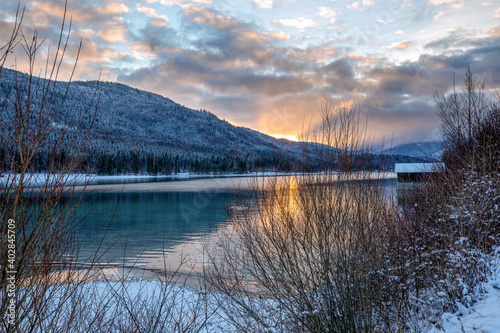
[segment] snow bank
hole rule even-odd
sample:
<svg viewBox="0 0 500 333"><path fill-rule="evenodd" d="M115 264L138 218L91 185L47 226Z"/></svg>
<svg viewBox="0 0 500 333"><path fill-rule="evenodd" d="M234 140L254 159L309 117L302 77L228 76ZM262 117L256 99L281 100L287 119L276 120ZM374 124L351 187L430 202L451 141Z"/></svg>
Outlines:
<svg viewBox="0 0 500 333"><path fill-rule="evenodd" d="M442 323L436 325L427 332L432 333L444 332L449 333L478 332L487 333L500 332L500 247L496 252L496 261L492 265L492 273L488 280L483 287L484 293L479 296L479 302L474 305L471 309L466 310L468 313L444 313L441 317Z"/></svg>

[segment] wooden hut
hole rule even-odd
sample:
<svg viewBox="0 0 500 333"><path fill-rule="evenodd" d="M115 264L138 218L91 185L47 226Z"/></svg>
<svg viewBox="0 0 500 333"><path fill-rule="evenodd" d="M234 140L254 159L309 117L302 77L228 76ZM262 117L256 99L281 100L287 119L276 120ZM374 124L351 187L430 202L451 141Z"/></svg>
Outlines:
<svg viewBox="0 0 500 333"><path fill-rule="evenodd" d="M426 175L433 173L442 171L444 168L444 163L395 163L395 171L397 175L397 193L398 205L403 203L408 197L412 190L420 183L424 180Z"/></svg>

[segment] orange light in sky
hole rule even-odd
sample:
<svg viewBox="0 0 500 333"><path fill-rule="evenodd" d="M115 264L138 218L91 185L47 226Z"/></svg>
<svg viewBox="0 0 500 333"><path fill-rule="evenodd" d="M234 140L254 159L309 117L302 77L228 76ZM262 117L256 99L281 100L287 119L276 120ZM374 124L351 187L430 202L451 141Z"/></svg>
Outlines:
<svg viewBox="0 0 500 333"><path fill-rule="evenodd" d="M296 135L290 134L267 134L275 138L280 139L286 139L292 141L298 142L299 141Z"/></svg>

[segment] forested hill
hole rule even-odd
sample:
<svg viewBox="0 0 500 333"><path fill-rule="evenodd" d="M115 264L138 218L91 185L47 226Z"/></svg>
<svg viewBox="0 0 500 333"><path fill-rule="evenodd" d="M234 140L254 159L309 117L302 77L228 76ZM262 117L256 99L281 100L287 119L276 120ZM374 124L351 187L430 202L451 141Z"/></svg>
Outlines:
<svg viewBox="0 0 500 333"><path fill-rule="evenodd" d="M110 142L126 142L131 145L144 144L152 144L177 150L222 155L239 155L243 152L251 154L272 154L279 147L279 143L276 139L246 128L234 126L211 113L206 111L197 111L180 105L167 98L148 92L132 88L122 84L105 82L101 84L101 93L98 116L95 122L94 132L97 138L102 138ZM93 89L97 82L73 82L73 89Z"/></svg>
<svg viewBox="0 0 500 333"><path fill-rule="evenodd" d="M94 127L95 140L103 139L107 142L114 143L122 142L132 146L146 144L150 144L202 153L229 154L240 154L246 152L251 154L268 153L274 152L280 145L279 141L271 137L244 127L237 127L221 119L209 112L190 109L162 96L130 87L119 83L90 81L86 82L74 81L70 87L66 106L70 107L77 97L83 96L82 106L88 104L98 83L100 91L99 111L95 120ZM2 89L7 89L12 83L14 79L14 71L3 69L2 74ZM58 82L56 96L61 98L66 87L64 82ZM56 101L55 105L61 104ZM6 94L4 90L2 97Z"/></svg>
<svg viewBox="0 0 500 333"><path fill-rule="evenodd" d="M104 173L147 172L147 159L154 160L150 164L163 164L158 160L170 160L164 168L152 167L159 172L166 173L173 167L173 171L221 171L225 172L244 171L251 167L247 163L271 165L275 163L275 156L285 150L290 158L294 156L300 151L300 144L277 139L247 128L235 126L207 111L190 109L160 95L136 89L120 83L89 81L85 82L73 81L70 85L62 113L68 112L77 101L80 108L90 105L97 86L99 94L99 107L93 126L93 138L90 146L92 155L89 161L98 167ZM5 108L0 117L6 117L13 109L10 102L5 103L6 96L15 94L16 81L21 82L27 79L26 74L2 68L0 101ZM57 82L52 105L57 106L61 104L68 83ZM88 128L92 120L91 111L84 118L82 128ZM116 165L120 158L124 160L123 166ZM128 165L127 158L134 160L134 165ZM172 164L176 161L181 161L177 167ZM222 165L211 166L205 165L214 163Z"/></svg>
<svg viewBox="0 0 500 333"><path fill-rule="evenodd" d="M235 126L207 111L190 109L162 96L117 83L90 81L86 82L74 81L70 85L66 95L67 82L57 82L52 96L52 111L45 114L57 113L57 108L62 104L62 110L53 123L54 131L48 137L39 151L34 169L39 172L47 171L51 159L50 154L51 148L58 141L57 130L62 128L76 133L85 132L93 123L92 138L81 166L82 171L104 174L128 174L132 173L165 174L184 172L205 173L222 173L256 171L290 171L299 164L306 144L277 139L247 128ZM7 123L14 113L14 107L12 101L16 99L17 88L27 81L27 75L3 67L1 75L0 119ZM41 106L40 95L45 81L35 79L32 84L32 124L36 124L36 110ZM401 156L385 156L383 164L374 167L388 169L398 160L410 161L414 159ZM72 152L63 150L57 158L62 164ZM99 100L97 112L94 118L97 95ZM69 116L77 109L76 118ZM0 128L0 136L5 137L2 128ZM84 110L94 103L89 111ZM378 161L377 157L373 155L373 161ZM66 146L71 146L71 142L66 142ZM4 152L0 150L0 155L5 156Z"/></svg>

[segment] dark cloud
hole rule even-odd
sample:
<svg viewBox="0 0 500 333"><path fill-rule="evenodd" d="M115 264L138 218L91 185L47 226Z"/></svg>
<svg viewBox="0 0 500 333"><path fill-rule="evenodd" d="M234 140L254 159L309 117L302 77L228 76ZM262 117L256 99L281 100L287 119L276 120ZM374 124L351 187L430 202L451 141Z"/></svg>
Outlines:
<svg viewBox="0 0 500 333"><path fill-rule="evenodd" d="M326 75L334 75L337 79L352 80L354 76L354 72L352 63L345 59L338 59L319 69Z"/></svg>
<svg viewBox="0 0 500 333"><path fill-rule="evenodd" d="M434 40L425 44L423 48L430 49L445 50L454 47L460 47L469 43L471 39L468 39L476 34L472 31L461 28L456 28L448 32L448 36Z"/></svg>

